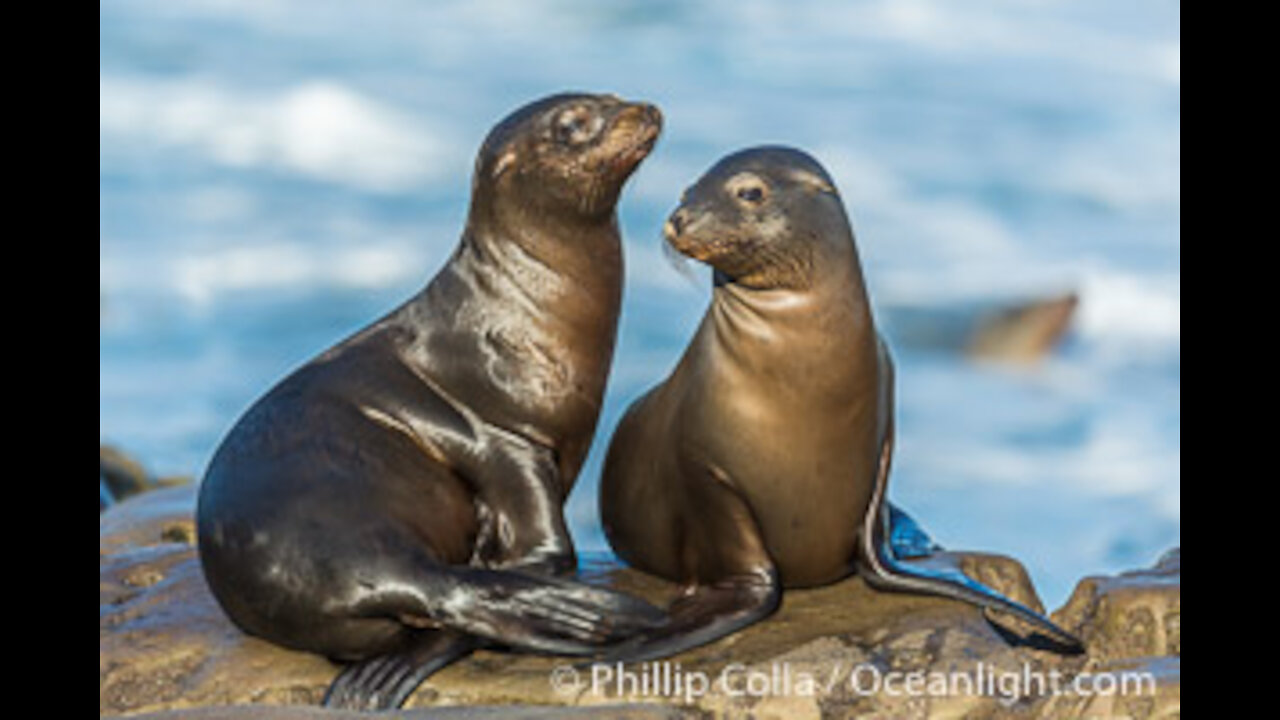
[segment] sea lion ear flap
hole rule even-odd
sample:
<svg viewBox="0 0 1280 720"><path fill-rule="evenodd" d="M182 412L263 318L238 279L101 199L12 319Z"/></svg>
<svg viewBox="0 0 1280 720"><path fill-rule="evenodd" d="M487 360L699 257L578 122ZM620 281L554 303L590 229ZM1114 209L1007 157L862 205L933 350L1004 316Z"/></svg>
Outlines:
<svg viewBox="0 0 1280 720"><path fill-rule="evenodd" d="M482 153L477 157L472 178L472 194L476 193L481 185L496 181L504 173L514 165L518 155L515 150L507 149L491 160L488 159L493 156Z"/></svg>
<svg viewBox="0 0 1280 720"><path fill-rule="evenodd" d="M796 169L790 172L790 179L813 191L833 195L837 195L836 189L830 182L816 174L807 170Z"/></svg>
<svg viewBox="0 0 1280 720"><path fill-rule="evenodd" d="M517 159L517 154L515 150L509 149L501 154L494 163L491 173L491 179L497 179L514 164Z"/></svg>

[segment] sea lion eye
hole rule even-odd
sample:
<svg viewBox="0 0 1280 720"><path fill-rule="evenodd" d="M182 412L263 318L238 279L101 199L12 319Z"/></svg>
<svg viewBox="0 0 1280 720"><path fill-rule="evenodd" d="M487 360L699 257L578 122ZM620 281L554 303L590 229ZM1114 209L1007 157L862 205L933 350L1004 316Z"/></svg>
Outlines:
<svg viewBox="0 0 1280 720"><path fill-rule="evenodd" d="M764 180L754 173L748 172L741 172L728 179L725 183L725 190L740 203L745 205L754 206L761 205L766 199L768 195L768 187Z"/></svg>
<svg viewBox="0 0 1280 720"><path fill-rule="evenodd" d="M554 127L557 140L570 145L580 145L593 139L600 131L603 125L603 119L598 115L585 108L575 108L565 112L558 117Z"/></svg>

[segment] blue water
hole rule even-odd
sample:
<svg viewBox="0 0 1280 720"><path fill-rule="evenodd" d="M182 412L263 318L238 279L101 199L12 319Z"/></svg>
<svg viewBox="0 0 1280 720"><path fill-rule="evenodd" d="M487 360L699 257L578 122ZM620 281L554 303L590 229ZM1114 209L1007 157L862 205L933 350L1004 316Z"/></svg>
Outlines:
<svg viewBox="0 0 1280 720"><path fill-rule="evenodd" d="M459 2L455 3L212 0L186 3L114 2L100 6L100 437L135 454L158 473L199 475L221 435L252 400L289 370L398 303L425 283L452 249L464 216L473 153L491 124L525 101L564 89L609 91L658 103L668 117L664 137L625 191L619 214L627 243L628 276L619 348L596 445L568 507L576 540L586 551L606 548L594 515L601 450L625 405L668 372L704 310L709 295L705 271L690 283L664 261L658 238L660 225L684 186L720 156L746 145L777 141L806 148L828 166L850 207L872 296L899 361L899 442L890 494L947 546L1012 553L1024 561L1050 607L1061 604L1079 576L1149 563L1180 538L1180 11L1174 2L918 0L867 2ZM1080 310L1062 350L1039 367L1015 371L965 362L959 356L894 341L894 308L940 310L1069 290L1081 294Z"/></svg>

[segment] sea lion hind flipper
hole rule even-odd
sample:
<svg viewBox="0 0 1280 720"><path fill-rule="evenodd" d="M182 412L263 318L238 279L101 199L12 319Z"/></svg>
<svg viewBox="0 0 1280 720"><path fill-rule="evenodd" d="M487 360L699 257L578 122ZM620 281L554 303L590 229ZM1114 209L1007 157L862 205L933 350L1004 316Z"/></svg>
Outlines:
<svg viewBox="0 0 1280 720"><path fill-rule="evenodd" d="M929 534L907 513L892 503L886 501L888 530L887 536L893 555L899 559L926 557L945 549L935 542Z"/></svg>
<svg viewBox="0 0 1280 720"><path fill-rule="evenodd" d="M869 585L878 590L938 595L966 602L980 607L1009 613L1028 623L1045 634L1045 648L1071 654L1084 652L1084 645L1079 639L1039 613L977 582L960 572L943 568L926 568L901 562L895 555L892 533L893 509L884 498L894 434L890 425L883 443L878 472L871 500L871 508L864 520L859 548L860 573Z"/></svg>
<svg viewBox="0 0 1280 720"><path fill-rule="evenodd" d="M322 704L327 707L360 711L388 710L401 707L415 689L428 677L447 665L471 652L482 643L477 638L453 631L428 629L417 632L402 651L373 657L349 665L342 670L328 688Z"/></svg>
<svg viewBox="0 0 1280 720"><path fill-rule="evenodd" d="M701 481L688 483L685 488L698 511L685 536L685 545L680 551L685 567L682 573L688 579L684 592L667 608L668 622L661 627L639 633L633 638L607 650L597 662L641 662L671 656L715 641L767 617L777 609L781 598L782 584L777 567L769 553L752 507L728 473L717 466L695 463L693 472L701 474ZM698 580L697 567L715 569L714 579Z"/></svg>
<svg viewBox="0 0 1280 720"><path fill-rule="evenodd" d="M635 663L661 659L713 642L769 616L776 610L780 601L782 587L776 572L771 569L760 573L738 576L709 585L698 585L676 600L668 610L669 620L663 627L644 632L610 649L595 661L599 663Z"/></svg>
<svg viewBox="0 0 1280 720"><path fill-rule="evenodd" d="M901 562L895 557L887 542L881 541L874 562L864 562L862 575L869 585L879 590L938 595L969 603L983 608L1010 613L1044 634L1046 643L1032 639L1027 642L1068 654L1079 654L1085 650L1082 641L1041 614L973 580L959 571L942 568L925 568Z"/></svg>

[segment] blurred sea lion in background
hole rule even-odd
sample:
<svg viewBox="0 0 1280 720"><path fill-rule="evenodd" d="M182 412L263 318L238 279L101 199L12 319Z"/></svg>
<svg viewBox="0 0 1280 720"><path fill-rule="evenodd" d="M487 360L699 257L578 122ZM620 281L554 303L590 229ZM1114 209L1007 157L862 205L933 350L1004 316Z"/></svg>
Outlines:
<svg viewBox="0 0 1280 720"><path fill-rule="evenodd" d="M961 354L969 360L1011 366L1030 366L1044 360L1062 345L1068 334L1079 305L1079 296L1074 292L1065 292L1041 297L997 302L950 302L944 305L902 305L883 307L877 315L883 322L885 332L897 345L932 351Z"/></svg>
<svg viewBox="0 0 1280 720"><path fill-rule="evenodd" d="M1043 359L1060 343L1068 328L1078 304L1078 297L1074 292L1059 296L1009 305L983 314L979 319L965 347L966 355L972 358L1017 364L1031 364Z"/></svg>

